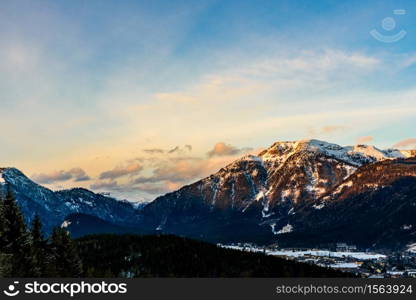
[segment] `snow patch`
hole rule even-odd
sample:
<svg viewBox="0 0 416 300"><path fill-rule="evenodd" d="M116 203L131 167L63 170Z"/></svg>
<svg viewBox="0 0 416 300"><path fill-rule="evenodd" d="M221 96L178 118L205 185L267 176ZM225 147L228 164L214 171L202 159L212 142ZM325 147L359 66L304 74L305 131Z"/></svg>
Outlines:
<svg viewBox="0 0 416 300"><path fill-rule="evenodd" d="M289 233L293 231L293 226L289 224L286 225L278 231L276 233L273 229L273 233L276 235L282 234Z"/></svg>
<svg viewBox="0 0 416 300"><path fill-rule="evenodd" d="M409 244L407 250L407 251L411 252L416 253L416 243L412 243L414 244Z"/></svg>
<svg viewBox="0 0 416 300"><path fill-rule="evenodd" d="M405 223L402 227L403 230L411 230L413 226L411 225L413 224L406 225Z"/></svg>
<svg viewBox="0 0 416 300"><path fill-rule="evenodd" d="M386 256L382 254L371 253L359 252L337 252L322 250L308 250L304 251L286 250L279 250L277 251L270 251L270 255L280 256L297 257L302 257L306 255L316 256L321 257L331 257L338 258L349 257L357 259L364 260L379 259L386 258Z"/></svg>
<svg viewBox="0 0 416 300"><path fill-rule="evenodd" d="M336 252L324 250L283 250L265 250L262 248L251 246L253 247L245 247L230 245L220 245L221 247L231 249L250 252L263 252L267 255L278 256L283 256L296 258L306 256L328 257L335 258L343 258L348 257L353 258L359 260L363 260L384 259L388 256L381 254L365 252ZM275 223L270 225L274 228ZM411 244L415 247L416 252L416 244Z"/></svg>
<svg viewBox="0 0 416 300"><path fill-rule="evenodd" d="M351 180L349 181L348 181L338 186L334 193L337 194L341 193L345 186L346 187L351 187L353 186L353 182Z"/></svg>
<svg viewBox="0 0 416 300"><path fill-rule="evenodd" d="M72 223L70 221L66 220L61 224L61 228L66 228Z"/></svg>
<svg viewBox="0 0 416 300"><path fill-rule="evenodd" d="M264 191L260 191L260 193L259 191L255 197L256 202L257 201L262 200L265 196L265 195Z"/></svg>
<svg viewBox="0 0 416 300"><path fill-rule="evenodd" d="M318 210L319 210L325 207L325 205L326 204L322 203L318 205L316 204L314 204L313 207L314 208Z"/></svg>
<svg viewBox="0 0 416 300"><path fill-rule="evenodd" d="M270 223L271 229L273 234L277 234L275 230L276 223L272 223L271 225Z"/></svg>
<svg viewBox="0 0 416 300"><path fill-rule="evenodd" d="M2 171L0 171L0 184L6 184L6 182L3 176L4 176Z"/></svg>
<svg viewBox="0 0 416 300"><path fill-rule="evenodd" d="M360 264L354 263L335 263L337 264L332 264L328 266L332 268L338 269L342 268L343 269L352 269L359 268L360 266Z"/></svg>

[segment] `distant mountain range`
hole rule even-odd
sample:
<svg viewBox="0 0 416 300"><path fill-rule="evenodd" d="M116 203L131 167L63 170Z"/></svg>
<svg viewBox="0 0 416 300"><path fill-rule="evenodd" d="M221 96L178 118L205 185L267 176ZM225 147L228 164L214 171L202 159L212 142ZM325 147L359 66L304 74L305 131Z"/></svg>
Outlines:
<svg viewBox="0 0 416 300"><path fill-rule="evenodd" d="M337 242L346 242L369 248L403 249L416 240L416 151L382 150L372 146L360 145L347 147L316 140L307 140L294 142L277 142L256 156L250 155L245 156L206 178L160 197L140 209L127 202L123 202L82 189L53 192L32 182L16 169L0 169L0 179L11 185L28 220L38 211L50 227L59 224L66 220L65 226L77 235L100 232L105 228L112 233L132 233L153 232L173 234L217 242L253 242L263 244L272 244L308 246Z"/></svg>
<svg viewBox="0 0 416 300"><path fill-rule="evenodd" d="M0 171L0 192L5 192L6 184L12 189L21 208L25 218L28 223L32 221L36 213L40 216L47 232L55 226L60 225L67 216L76 213L82 213L97 217L105 221L117 224L132 226L139 224L138 207L127 201L119 201L115 199L94 193L88 190L79 188L54 192L37 184L28 178L21 172L14 168L2 168Z"/></svg>

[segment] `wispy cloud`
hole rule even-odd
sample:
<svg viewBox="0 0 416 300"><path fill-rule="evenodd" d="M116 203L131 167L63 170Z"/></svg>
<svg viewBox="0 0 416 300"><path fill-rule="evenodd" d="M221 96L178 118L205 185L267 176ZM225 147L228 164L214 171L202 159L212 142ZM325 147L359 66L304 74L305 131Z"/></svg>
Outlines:
<svg viewBox="0 0 416 300"><path fill-rule="evenodd" d="M309 130L309 134L313 136L328 135L333 134L346 130L346 128L345 126L335 125L328 125L320 128L313 128Z"/></svg>
<svg viewBox="0 0 416 300"><path fill-rule="evenodd" d="M374 137L372 136L363 136L358 138L357 137L356 143L359 144L366 144L370 143L374 141Z"/></svg>
<svg viewBox="0 0 416 300"><path fill-rule="evenodd" d="M191 182L196 181L216 172L227 164L236 159L251 148L244 148L240 149L230 145L223 144L222 146L218 146L219 142L209 155L193 156L186 155L191 151L191 146L187 145L182 148L178 147L171 148L172 151L156 151L156 156L152 150L149 157L142 157L130 161L141 160L140 168L133 168L137 171L131 172L122 172L125 168L119 167L111 171L111 176L107 175L108 171L103 173L107 176L100 176L98 181L90 185L90 188L99 191L127 191L140 193L141 192L152 195L169 192ZM126 174L130 175L128 180L122 180ZM120 181L114 180L120 177Z"/></svg>
<svg viewBox="0 0 416 300"><path fill-rule="evenodd" d="M76 182L78 182L87 181L91 179L82 168L74 168L67 171L62 170L58 171L54 171L50 173L45 173L33 174L32 179L36 182L42 184L51 184L53 183L67 181L72 180Z"/></svg>
<svg viewBox="0 0 416 300"><path fill-rule="evenodd" d="M146 153L151 154L162 154L166 152L164 151L166 150L157 148L154 148L150 149L146 149L142 150Z"/></svg>
<svg viewBox="0 0 416 300"><path fill-rule="evenodd" d="M99 179L111 179L111 180L128 175L133 176L131 175L136 175L142 171L144 167L140 164L136 163L132 162L134 163L129 163L125 165L121 165L114 168L114 169L103 172L100 174Z"/></svg>
<svg viewBox="0 0 416 300"><path fill-rule="evenodd" d="M400 141L393 145L394 148L416 148L416 138L410 138Z"/></svg>
<svg viewBox="0 0 416 300"><path fill-rule="evenodd" d="M251 148L242 148L240 149L231 145L221 142L219 142L214 145L213 149L208 152L207 153L208 157L221 156L230 156L237 155L242 153L251 151L253 149Z"/></svg>
<svg viewBox="0 0 416 300"><path fill-rule="evenodd" d="M104 190L109 191L109 190L113 191L114 190L119 191L121 187L120 187L116 181L99 181L90 185L90 188L94 190Z"/></svg>
<svg viewBox="0 0 416 300"><path fill-rule="evenodd" d="M94 3L87 2L80 11L72 7L69 15L66 5L50 5L46 0L22 7L9 0L0 11L0 89L1 93L0 128L8 128L2 134L0 164L14 164L36 175L43 182L57 182L66 187L76 184L88 186L96 179L95 187L132 191L133 195L172 189L209 174L243 153L245 145L260 147L279 139L299 139L313 134L340 144L349 144L370 132L378 140L389 145L412 134L409 128L416 111L413 107L416 94L413 81L416 60L408 39L391 47L374 43L368 35L363 42L366 26L373 26L368 11L385 12L385 6L351 5L352 14L344 15L345 4L315 14L314 9L274 1L266 16L261 6L225 4L218 6L216 2L160 4L133 3L121 4L111 1L102 6L98 17L90 18L97 8ZM79 166L95 179L71 172L72 166ZM200 30L200 16L204 16L204 30ZM330 29L325 24L335 24ZM46 172L55 169L64 171Z"/></svg>

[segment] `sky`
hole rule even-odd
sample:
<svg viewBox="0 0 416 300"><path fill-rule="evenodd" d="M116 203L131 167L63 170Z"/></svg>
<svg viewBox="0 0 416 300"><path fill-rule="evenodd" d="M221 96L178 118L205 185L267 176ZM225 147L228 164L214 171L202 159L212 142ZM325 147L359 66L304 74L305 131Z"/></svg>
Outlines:
<svg viewBox="0 0 416 300"><path fill-rule="evenodd" d="M416 148L416 1L339 1L331 0L181 1L112 1L108 0L36 1L2 0L0 14L0 166L18 168L35 181L54 190L81 186L97 192L108 192L120 199L147 201L211 174L244 154L255 153L277 141L315 138L343 145L372 144L380 148Z"/></svg>

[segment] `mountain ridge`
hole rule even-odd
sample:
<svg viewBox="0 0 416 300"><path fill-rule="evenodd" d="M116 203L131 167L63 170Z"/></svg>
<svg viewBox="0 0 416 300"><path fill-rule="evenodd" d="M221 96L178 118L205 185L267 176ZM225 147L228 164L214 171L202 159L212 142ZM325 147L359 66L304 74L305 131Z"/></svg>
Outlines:
<svg viewBox="0 0 416 300"><path fill-rule="evenodd" d="M107 221L133 225L139 222L138 210L131 203L104 196L82 188L75 188L67 190L53 191L34 182L16 168L0 168L0 192L5 193L5 184L7 183L15 195L17 203L20 205L27 223L31 222L36 214L39 214L43 221L47 232L51 231L53 227L60 225L68 214L82 212L99 217Z"/></svg>
<svg viewBox="0 0 416 300"><path fill-rule="evenodd" d="M256 206L260 201L262 208L262 217L270 216L269 210L288 199L296 203L299 198L320 196L356 171L362 165L385 159L405 158L407 156L398 150L389 150L383 151L370 146L345 147L316 140L304 140L295 142L277 142L257 155L247 155L233 162L211 175L192 184L185 186L178 190L156 198L154 202L165 197L173 196L179 198L186 189L196 196L199 190L203 196L200 202L212 207L237 207L244 212L251 206ZM374 156L366 154L362 149L370 148L372 153L377 152ZM319 160L327 165L321 168ZM330 174L324 169L331 169ZM294 180L295 175L298 179Z"/></svg>
<svg viewBox="0 0 416 300"><path fill-rule="evenodd" d="M43 209L43 215L49 219L48 227L59 225L71 214L70 220L77 220L77 215L87 224L94 222L94 218L89 219L85 216L90 215L106 222L108 228L118 232L125 228L136 228L142 231L181 235L216 242L256 242L264 244L287 240L303 231L307 236L307 228L315 230L322 225L331 223L320 222L317 216L324 215L331 221L332 216L325 214L329 209L326 204L339 202L339 210L347 210L342 201L356 203L356 207L360 206L357 199L364 199L371 206L385 194L376 193L379 188L373 184L384 184L383 188L389 188L399 194L395 199L411 209L413 204L412 191L403 187L400 180L416 177L416 168L411 157L416 156L416 150L381 150L373 146L361 145L343 147L339 145L311 139L292 142L276 142L256 155L246 155L221 168L218 172L159 197L137 210L133 204L123 202L79 188L54 192L37 185L16 169L0 169L0 189L2 180L10 184L14 189L19 203L30 220L36 210ZM354 174L363 174L362 178L375 180L370 184L358 179L350 184L348 180L355 179ZM308 221L302 215L316 218L316 225L308 225ZM363 218L372 212L355 212ZM57 212L51 221L50 211ZM380 201L381 205L391 205L385 201ZM384 206L374 210L384 211ZM82 229L76 229L80 232L89 231ZM327 237L334 235L329 231ZM303 220L305 227L298 221ZM378 216L372 216L376 221ZM395 210L396 215L401 212Z"/></svg>

